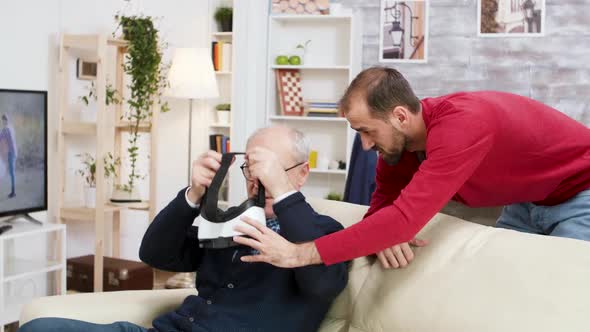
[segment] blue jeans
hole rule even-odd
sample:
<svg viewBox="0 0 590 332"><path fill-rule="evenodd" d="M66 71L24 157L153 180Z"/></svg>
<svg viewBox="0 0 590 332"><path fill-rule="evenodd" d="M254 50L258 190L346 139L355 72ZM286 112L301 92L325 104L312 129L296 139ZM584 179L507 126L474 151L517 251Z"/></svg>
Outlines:
<svg viewBox="0 0 590 332"><path fill-rule="evenodd" d="M61 318L37 318L25 324L19 328L18 332L76 332L80 331L87 332L148 332L146 328L127 322L117 322L109 324L97 324L76 320Z"/></svg>
<svg viewBox="0 0 590 332"><path fill-rule="evenodd" d="M575 196L560 204L553 206L542 206L531 203L522 203L505 206L500 217L497 221L496 227L510 229L530 233L571 238L590 241L590 190L586 190L579 193Z"/></svg>

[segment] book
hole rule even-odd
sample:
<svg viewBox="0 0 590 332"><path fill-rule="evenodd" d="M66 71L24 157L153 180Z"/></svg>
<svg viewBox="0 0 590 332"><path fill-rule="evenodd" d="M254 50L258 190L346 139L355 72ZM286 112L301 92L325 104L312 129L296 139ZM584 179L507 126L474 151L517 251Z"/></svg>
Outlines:
<svg viewBox="0 0 590 332"><path fill-rule="evenodd" d="M312 108L333 108L337 109L338 107L338 103L336 102L331 102L313 101L306 101L305 104L307 107Z"/></svg>
<svg viewBox="0 0 590 332"><path fill-rule="evenodd" d="M232 44L226 42L222 44L221 59L221 71L226 71L228 72L232 70Z"/></svg>
<svg viewBox="0 0 590 332"><path fill-rule="evenodd" d="M214 42L214 54L213 63L215 71L221 71L221 61L220 57L221 53L221 46L220 42Z"/></svg>
<svg viewBox="0 0 590 332"><path fill-rule="evenodd" d="M221 144L220 149L222 154L227 153L227 143L228 137L226 136L222 136L221 139Z"/></svg>
<svg viewBox="0 0 590 332"><path fill-rule="evenodd" d="M230 138L227 136L219 134L212 134L210 135L209 136L209 149L220 153L226 153L230 152Z"/></svg>
<svg viewBox="0 0 590 332"><path fill-rule="evenodd" d="M218 153L222 153L221 145L222 139L222 135L216 135L215 138L216 142L215 149Z"/></svg>

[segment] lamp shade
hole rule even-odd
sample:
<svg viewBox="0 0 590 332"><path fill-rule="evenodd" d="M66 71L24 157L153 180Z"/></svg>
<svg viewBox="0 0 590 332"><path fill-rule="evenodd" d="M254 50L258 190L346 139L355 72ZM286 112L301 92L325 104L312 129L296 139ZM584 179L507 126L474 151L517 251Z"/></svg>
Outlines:
<svg viewBox="0 0 590 332"><path fill-rule="evenodd" d="M215 98L219 96L218 88L211 57L210 51L206 48L177 48L174 54L171 67L168 74L169 87L164 94L169 97L175 98L192 99L202 99Z"/></svg>

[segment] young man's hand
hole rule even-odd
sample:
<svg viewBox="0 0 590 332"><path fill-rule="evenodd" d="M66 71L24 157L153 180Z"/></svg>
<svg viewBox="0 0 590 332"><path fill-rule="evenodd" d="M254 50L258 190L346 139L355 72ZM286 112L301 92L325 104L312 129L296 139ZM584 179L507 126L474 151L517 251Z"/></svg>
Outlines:
<svg viewBox="0 0 590 332"><path fill-rule="evenodd" d="M275 198L289 191L294 190L285 171L276 154L270 150L260 147L256 147L249 151L247 156L249 171L254 178L259 180L270 195Z"/></svg>
<svg viewBox="0 0 590 332"><path fill-rule="evenodd" d="M313 242L309 242L296 244L290 242L272 230L249 217L243 216L241 219L248 225L239 225L234 228L245 236L234 236L233 240L237 243L247 246L257 250L260 254L240 257L243 262L265 262L281 268L292 268L323 263Z"/></svg>
<svg viewBox="0 0 590 332"><path fill-rule="evenodd" d="M192 164L191 188L187 194L190 201L196 204L200 202L205 190L211 183L215 174L221 165L222 156L220 153L211 150L204 153L196 160Z"/></svg>
<svg viewBox="0 0 590 332"><path fill-rule="evenodd" d="M377 253L377 256L383 268L387 269L391 268L395 269L399 268L403 268L410 264L413 259L414 259L414 255L410 245L419 247L426 246L427 242L421 239L415 238L409 242L393 246Z"/></svg>

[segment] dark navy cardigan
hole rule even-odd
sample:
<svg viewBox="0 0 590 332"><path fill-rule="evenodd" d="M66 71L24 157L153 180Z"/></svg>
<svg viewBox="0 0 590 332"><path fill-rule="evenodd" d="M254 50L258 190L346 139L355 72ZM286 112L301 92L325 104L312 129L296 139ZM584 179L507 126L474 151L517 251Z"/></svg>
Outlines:
<svg viewBox="0 0 590 332"><path fill-rule="evenodd" d="M253 249L242 246L224 249L201 249L198 245L197 228L191 225L200 212L186 203L184 188L156 217L147 230L142 241L140 252L141 260L158 269L182 272L197 271L196 285L198 296L188 296L179 308L156 318L153 322L153 327L159 331L270 331L292 332L316 331L333 301L347 284L347 265L343 263L329 266L319 265L290 269L278 268L266 263L243 263L239 257L251 254ZM298 191L272 206L280 224L279 234L294 243L309 241L342 229L342 225L329 217L316 213Z"/></svg>

